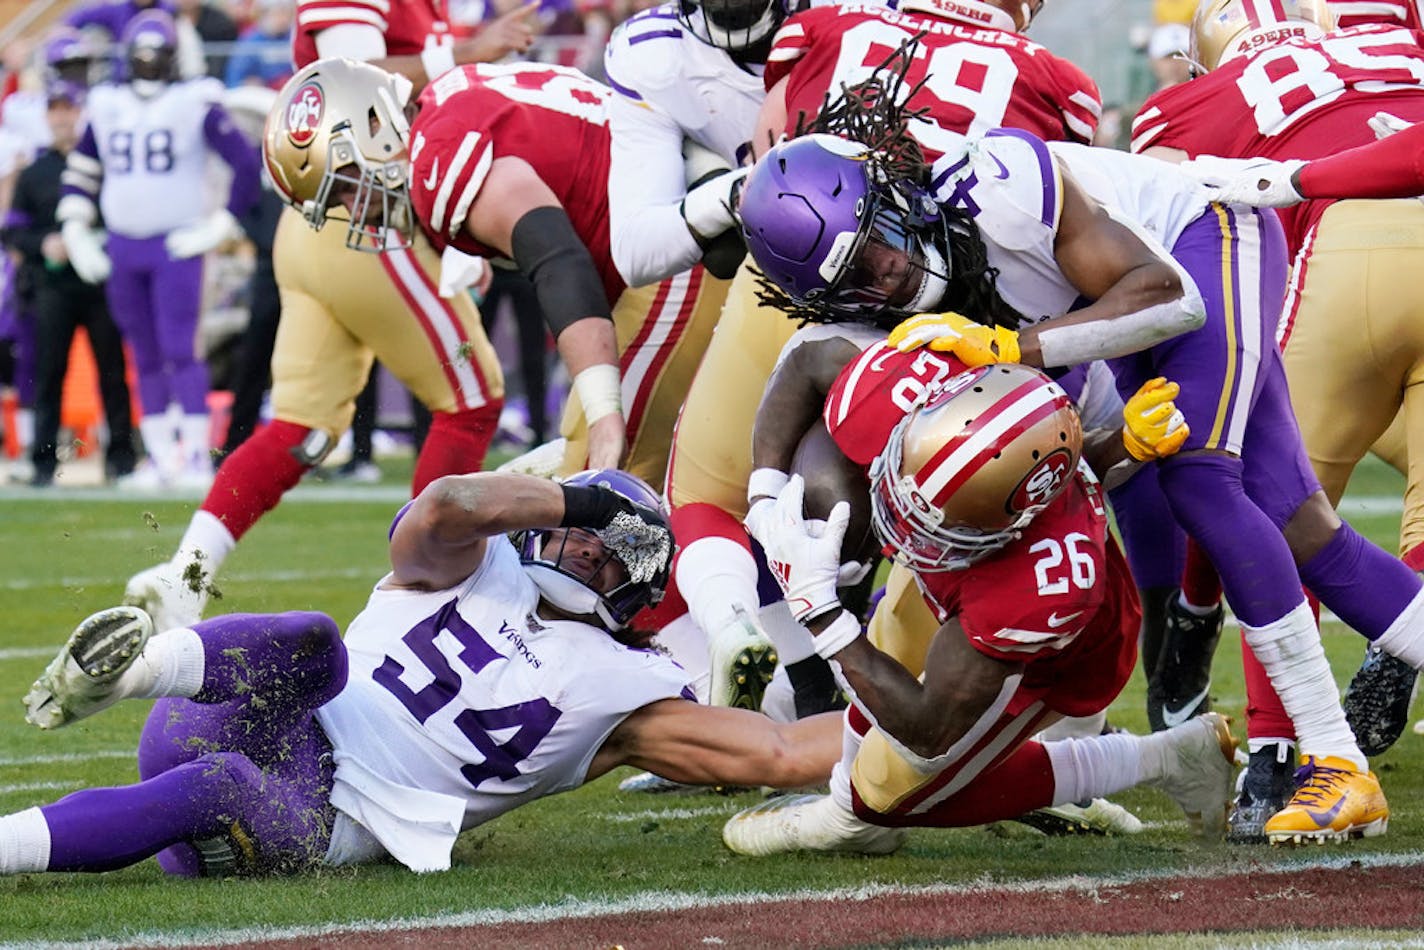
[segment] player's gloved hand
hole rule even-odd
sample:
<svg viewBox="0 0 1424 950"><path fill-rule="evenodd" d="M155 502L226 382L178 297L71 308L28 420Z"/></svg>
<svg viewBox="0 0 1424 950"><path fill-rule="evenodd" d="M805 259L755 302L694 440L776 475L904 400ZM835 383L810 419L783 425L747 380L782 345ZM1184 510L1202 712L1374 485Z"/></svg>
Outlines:
<svg viewBox="0 0 1424 950"><path fill-rule="evenodd" d="M691 185L680 206L680 210L694 238L703 246L736 225L735 211L741 186L750 169L744 168L714 171Z"/></svg>
<svg viewBox="0 0 1424 950"><path fill-rule="evenodd" d="M804 515L804 479L799 475L793 475L778 496L763 525L758 539L765 549L768 565L783 591L794 616L801 623L840 608L837 592L841 547L850 516L849 503L837 502L823 525L808 521Z"/></svg>
<svg viewBox="0 0 1424 950"><path fill-rule="evenodd" d="M1163 458L1175 454L1191 432L1182 415L1173 402L1179 391L1179 385L1162 377L1156 377L1143 384L1124 406L1123 440L1129 454L1140 462Z"/></svg>
<svg viewBox="0 0 1424 950"><path fill-rule="evenodd" d="M225 208L213 212L197 223L176 229L166 236L164 244L169 257L176 260L200 256L226 242L241 237L243 232L236 218Z"/></svg>
<svg viewBox="0 0 1424 950"><path fill-rule="evenodd" d="M640 583L651 580L670 565L673 552L673 539L665 516L660 512L632 502L612 490L595 486L563 486L565 513L560 527L575 527L590 531L625 565L633 582Z"/></svg>
<svg viewBox="0 0 1424 950"><path fill-rule="evenodd" d="M1299 160L1277 161L1262 158L1232 159L1210 156L1203 156L1182 163L1178 166L1204 185L1212 201L1223 203L1237 203L1260 207L1287 207L1305 200L1296 183L1296 173L1307 163Z"/></svg>
<svg viewBox="0 0 1424 950"><path fill-rule="evenodd" d="M902 352L908 352L926 345L933 350L952 353L969 367L1004 362L1018 362L1021 356L1017 332L997 326L985 326L957 313L945 312L934 314L921 314L903 321L890 334L888 342Z"/></svg>
<svg viewBox="0 0 1424 950"><path fill-rule="evenodd" d="M1375 114L1366 122L1377 139L1382 139L1411 127L1413 123L1386 112L1381 111Z"/></svg>
<svg viewBox="0 0 1424 950"><path fill-rule="evenodd" d="M441 298L452 299L472 288L481 296L487 292L492 276L492 271L484 258L464 253L448 245L442 253L438 293Z"/></svg>
<svg viewBox="0 0 1424 950"><path fill-rule="evenodd" d="M81 279L90 284L102 284L110 275L112 268L111 261L105 250L103 233L78 220L64 221L61 230L61 235L70 264Z"/></svg>

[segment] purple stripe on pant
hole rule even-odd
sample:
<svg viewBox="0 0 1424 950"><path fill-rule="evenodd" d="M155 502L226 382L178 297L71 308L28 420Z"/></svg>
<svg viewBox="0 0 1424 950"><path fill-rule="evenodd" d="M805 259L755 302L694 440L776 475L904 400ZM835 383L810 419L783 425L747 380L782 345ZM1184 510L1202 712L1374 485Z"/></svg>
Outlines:
<svg viewBox="0 0 1424 950"><path fill-rule="evenodd" d="M207 869L191 843L218 838L239 856L237 870L257 872L292 871L320 863L327 849L334 813L328 801L333 772L330 743L314 718L315 710L336 695L346 682L347 658L337 625L323 614L298 612L276 615L228 615L195 626L205 646L203 689L192 699L158 700L146 723L139 745L139 785L80 791L42 809L52 834L50 870L105 870L122 867L154 854L168 873L194 876Z"/></svg>

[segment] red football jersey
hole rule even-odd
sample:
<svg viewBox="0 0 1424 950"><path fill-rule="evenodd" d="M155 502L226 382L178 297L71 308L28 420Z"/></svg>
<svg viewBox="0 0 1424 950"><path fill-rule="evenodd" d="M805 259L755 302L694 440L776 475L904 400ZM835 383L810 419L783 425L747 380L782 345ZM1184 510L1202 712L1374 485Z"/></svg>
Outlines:
<svg viewBox="0 0 1424 950"><path fill-rule="evenodd" d="M936 352L925 347L904 354L882 340L873 344L841 371L826 398L822 415L827 429L842 452L855 463L867 467L885 446L892 430L920 396L966 370L966 366L951 354Z"/></svg>
<svg viewBox="0 0 1424 950"><path fill-rule="evenodd" d="M1146 101L1133 123L1132 151L1140 152L1157 145L1180 149L1190 154L1283 159L1314 159L1375 141L1366 120L1381 110L1413 122L1424 121L1424 34L1402 29L1366 26L1332 33L1315 40L1296 40L1269 47L1251 56L1231 60L1205 76L1158 91ZM1280 212L1293 255L1330 202L1317 199Z"/></svg>
<svg viewBox="0 0 1424 950"><path fill-rule="evenodd" d="M323 30L342 24L374 25L384 34L388 55L418 55L428 46L451 42L452 37L447 23L446 0L298 0L295 23L292 35L293 59L296 68L300 69L318 59L315 36Z"/></svg>
<svg viewBox="0 0 1424 950"><path fill-rule="evenodd" d="M1414 30L1424 29L1424 21L1421 21L1420 0L1327 0L1327 5L1336 18L1336 28L1340 29L1369 24L1379 24L1391 26L1402 26Z"/></svg>
<svg viewBox="0 0 1424 950"><path fill-rule="evenodd" d="M451 245L468 254L497 257L502 253L475 242L462 227L494 159L511 155L528 163L558 199L595 262L611 305L625 288L611 257L607 192L611 141L604 107L610 90L577 71L559 66L521 63L508 65L470 64L443 74L420 95L418 113L411 127L410 193L416 215L437 251Z"/></svg>
<svg viewBox="0 0 1424 950"><path fill-rule="evenodd" d="M983 133L998 127L1023 128L1046 140L1090 142L1101 114L1101 98L1095 82L1083 70L1018 34L969 25L927 12L928 5L903 4L898 11L876 3L819 7L794 16L779 30L767 64L764 81L769 90L785 76L789 131L794 130L800 113L809 119L819 113L828 91L863 81L905 42L924 32L907 74L908 84L929 78L910 105L930 108L929 117L912 124L916 137L933 158L954 147L962 135Z"/></svg>

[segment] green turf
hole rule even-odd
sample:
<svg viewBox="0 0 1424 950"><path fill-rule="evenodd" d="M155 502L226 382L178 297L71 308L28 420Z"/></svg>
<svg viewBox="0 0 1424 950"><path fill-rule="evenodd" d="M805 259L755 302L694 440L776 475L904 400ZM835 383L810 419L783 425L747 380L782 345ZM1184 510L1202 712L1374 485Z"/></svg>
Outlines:
<svg viewBox="0 0 1424 950"><path fill-rule="evenodd" d="M1118 799L1159 826L1131 839L1049 839L1011 823L980 829L914 832L902 852L887 858L789 856L758 860L736 859L719 844L721 819L761 796L649 797L618 794L621 771L568 795L535 803L464 836L457 848L452 872L418 877L393 866L331 871L285 880L174 881L163 877L153 862L106 875L26 875L0 880L0 941L114 939L146 932L312 924L528 905L535 902L624 896L650 890L716 893L844 886L870 882L930 883L1213 866L1228 870L1292 859L1292 853L1264 848L1205 847L1188 839L1180 814L1164 795L1144 789ZM72 501L59 492L39 502L0 494L0 618L0 812L18 811L84 786L134 781L134 764L118 754L132 749L147 704L129 702L59 733L42 734L22 723L20 697L47 660L14 652L54 648L83 615L116 601L126 576L171 552L193 508L192 502ZM361 608L368 588L385 568L384 532L396 504L389 501L329 503L291 498L252 532L222 571L220 612L320 608L344 624ZM1350 846L1359 851L1414 850L1424 847L1424 791L1414 779L1424 763L1424 738L1409 734L1377 763L1394 809L1388 837ZM1218 706L1244 723L1238 636L1229 631L1217 657L1214 693ZM1333 624L1323 638L1342 686L1359 661L1362 640ZM1136 676L1111 712L1112 722L1138 731L1145 727L1142 680ZM1372 464L1358 477L1355 494L1398 497L1399 476ZM1399 518L1390 514L1355 519L1358 526L1392 550ZM26 758L113 752L91 760L27 763ZM691 817L651 814L675 809L695 812Z"/></svg>

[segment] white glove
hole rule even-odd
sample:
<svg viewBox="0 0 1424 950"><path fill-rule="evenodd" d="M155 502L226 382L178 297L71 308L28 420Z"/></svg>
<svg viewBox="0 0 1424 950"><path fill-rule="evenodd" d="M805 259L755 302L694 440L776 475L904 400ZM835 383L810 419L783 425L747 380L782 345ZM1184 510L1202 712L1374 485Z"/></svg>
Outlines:
<svg viewBox="0 0 1424 950"><path fill-rule="evenodd" d="M200 256L226 242L242 236L242 230L238 220L225 207L212 213L197 223L175 229L165 237L165 248L170 258L176 260Z"/></svg>
<svg viewBox="0 0 1424 950"><path fill-rule="evenodd" d="M758 526L762 532L758 539L764 547L769 567L781 587L796 620L802 623L840 607L837 591L841 546L850 516L850 506L845 502L837 502L823 526L811 524L803 515L804 478L794 474L778 496L764 523Z"/></svg>
<svg viewBox="0 0 1424 950"><path fill-rule="evenodd" d="M1203 156L1182 163L1178 166L1205 186L1212 201L1223 203L1237 203L1260 207L1287 207L1305 200L1293 183L1293 176L1306 162L1299 160L1277 161L1263 158L1231 159L1212 156Z"/></svg>
<svg viewBox="0 0 1424 950"><path fill-rule="evenodd" d="M749 172L750 168L740 168L715 175L688 191L681 205L681 213L694 236L704 241L711 240L736 225L735 213L736 196L744 179Z"/></svg>
<svg viewBox="0 0 1424 950"><path fill-rule="evenodd" d="M1382 139L1411 127L1414 123L1405 120L1386 112L1380 111L1366 121L1368 126L1374 134L1377 140Z"/></svg>
<svg viewBox="0 0 1424 950"><path fill-rule="evenodd" d="M61 230L61 235L70 264L81 279L90 284L102 284L110 275L112 268L111 261L104 248L104 232L77 220L64 221Z"/></svg>
<svg viewBox="0 0 1424 950"><path fill-rule="evenodd" d="M441 298L452 299L472 287L479 288L483 282L485 290L488 286L487 282L490 277L489 268L484 258L467 254L448 245L442 253L438 293Z"/></svg>
<svg viewBox="0 0 1424 950"><path fill-rule="evenodd" d="M718 153L689 138L684 138L682 148L684 163L685 184L690 187L712 174L732 169L731 164Z"/></svg>

